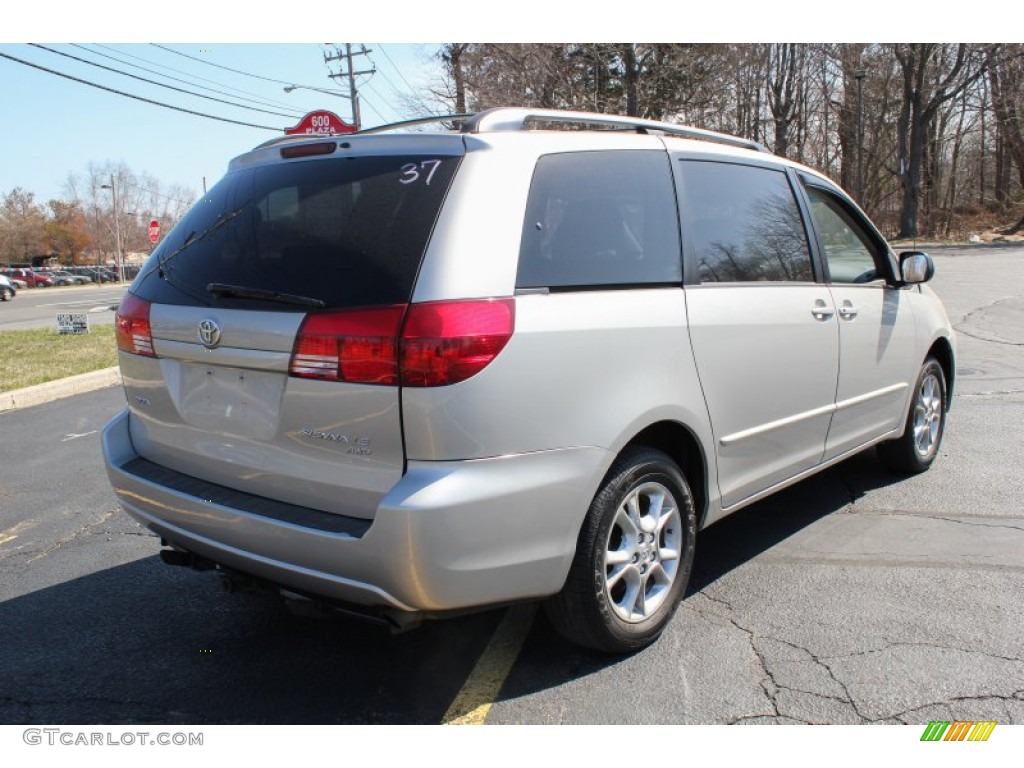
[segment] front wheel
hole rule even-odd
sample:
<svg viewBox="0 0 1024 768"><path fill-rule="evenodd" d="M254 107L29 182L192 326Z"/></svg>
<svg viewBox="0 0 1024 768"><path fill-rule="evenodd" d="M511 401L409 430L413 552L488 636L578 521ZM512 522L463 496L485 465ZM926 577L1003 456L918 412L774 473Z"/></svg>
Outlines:
<svg viewBox="0 0 1024 768"><path fill-rule="evenodd" d="M545 609L553 625L565 638L582 645L614 654L635 651L655 641L670 620L685 591L693 564L696 516L692 495L679 467L663 452L640 447L627 449L611 467L591 505L583 525L567 581L561 592L548 600Z"/></svg>
<svg viewBox="0 0 1024 768"><path fill-rule="evenodd" d="M944 430L947 406L946 381L942 366L933 358L928 358L922 367L912 395L904 433L897 439L878 445L878 452L884 464L896 471L909 474L921 473L929 468L937 456Z"/></svg>
<svg viewBox="0 0 1024 768"><path fill-rule="evenodd" d="M0 300L7 301L13 298L14 294L12 290L5 287L0 289Z"/></svg>

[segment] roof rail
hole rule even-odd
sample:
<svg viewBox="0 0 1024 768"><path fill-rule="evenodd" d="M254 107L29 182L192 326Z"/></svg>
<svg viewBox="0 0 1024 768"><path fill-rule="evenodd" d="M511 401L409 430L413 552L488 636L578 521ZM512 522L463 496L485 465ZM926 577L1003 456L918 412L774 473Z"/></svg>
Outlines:
<svg viewBox="0 0 1024 768"><path fill-rule="evenodd" d="M749 149L771 154L770 150L759 142L712 131L669 123L625 116L605 114L544 109L516 108L494 108L477 113L463 122L461 130L465 133L480 133L494 131L523 131L527 122L534 121L559 122L579 124L606 125L643 132L653 131L687 138L703 140Z"/></svg>
<svg viewBox="0 0 1024 768"><path fill-rule="evenodd" d="M462 133L478 133L526 130L526 124L532 121L558 122L580 125L606 125L622 129L646 133L650 131L686 138L702 140L773 154L768 148L759 142L726 134L677 124L619 115L544 109L514 108L494 108L473 114L452 114L417 118L366 128L352 134L318 135L298 134L275 137L258 145L257 149L292 140L320 138L324 140L341 139L349 135L365 135L405 129L416 126L447 122L455 123Z"/></svg>
<svg viewBox="0 0 1024 768"><path fill-rule="evenodd" d="M431 116L406 120L363 129L357 132L359 134L371 134L384 132L394 130L400 130L411 127L449 121L456 123L460 123L474 116L471 114L451 114L447 115Z"/></svg>

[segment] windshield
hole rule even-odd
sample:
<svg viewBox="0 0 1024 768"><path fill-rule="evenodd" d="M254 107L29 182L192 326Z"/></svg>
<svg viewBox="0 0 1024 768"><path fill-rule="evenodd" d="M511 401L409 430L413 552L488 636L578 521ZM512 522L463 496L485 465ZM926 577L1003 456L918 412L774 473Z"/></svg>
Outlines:
<svg viewBox="0 0 1024 768"><path fill-rule="evenodd" d="M329 309L408 302L419 264L447 190L459 162L459 157L384 156L380 157L345 157L274 164L230 173L199 201L154 252L131 290L140 297L158 303L295 311L295 306L269 299L276 294L310 297ZM247 290L208 291L210 284L239 287Z"/></svg>

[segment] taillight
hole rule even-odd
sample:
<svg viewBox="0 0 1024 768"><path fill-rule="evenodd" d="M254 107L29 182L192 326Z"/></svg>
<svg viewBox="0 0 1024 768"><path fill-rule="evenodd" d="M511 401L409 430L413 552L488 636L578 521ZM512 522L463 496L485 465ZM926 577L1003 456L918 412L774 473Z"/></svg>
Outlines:
<svg viewBox="0 0 1024 768"><path fill-rule="evenodd" d="M118 348L123 351L134 354L150 357L156 357L153 347L152 335L149 318L150 314L150 303L132 294L126 294L119 305L115 318L115 332Z"/></svg>
<svg viewBox="0 0 1024 768"><path fill-rule="evenodd" d="M468 379L486 367L501 351L511 337L514 329L514 299L509 299L434 302L410 305L403 328L400 364L402 385L414 387L428 387L449 385Z"/></svg>
<svg viewBox="0 0 1024 768"><path fill-rule="evenodd" d="M299 377L385 385L398 385L397 336L405 310L405 304L377 308L310 314L304 319L295 343L289 369L291 375Z"/></svg>
<svg viewBox="0 0 1024 768"><path fill-rule="evenodd" d="M443 386L460 382L478 373L501 352L514 331L514 300L510 299L437 302L310 314L303 321L296 340L289 368L291 376L358 383L420 387Z"/></svg>

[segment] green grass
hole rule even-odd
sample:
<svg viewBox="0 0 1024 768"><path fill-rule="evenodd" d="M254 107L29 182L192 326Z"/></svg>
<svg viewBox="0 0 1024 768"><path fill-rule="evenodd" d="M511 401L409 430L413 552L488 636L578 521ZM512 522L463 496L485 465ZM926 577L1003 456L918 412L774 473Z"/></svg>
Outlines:
<svg viewBox="0 0 1024 768"><path fill-rule="evenodd" d="M0 392L4 392L117 365L117 354L113 325L91 326L89 334L60 336L54 328L10 331L0 331Z"/></svg>

